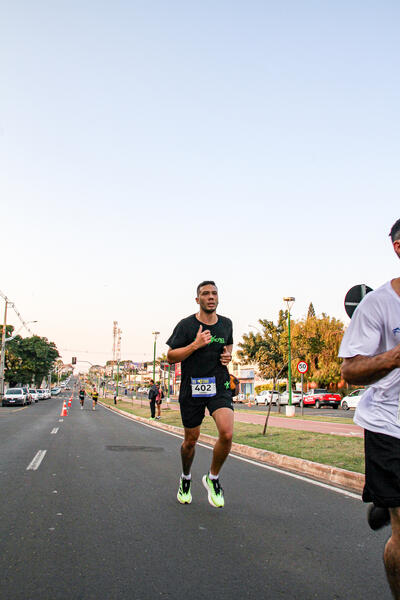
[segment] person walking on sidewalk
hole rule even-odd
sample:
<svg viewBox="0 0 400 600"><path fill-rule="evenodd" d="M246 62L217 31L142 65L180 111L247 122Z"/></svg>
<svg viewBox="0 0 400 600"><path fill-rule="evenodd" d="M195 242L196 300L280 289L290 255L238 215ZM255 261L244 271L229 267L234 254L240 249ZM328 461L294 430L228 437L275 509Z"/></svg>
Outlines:
<svg viewBox="0 0 400 600"><path fill-rule="evenodd" d="M362 396L354 416L354 421L365 429L365 484L362 497L364 502L371 503L367 515L369 526L375 530L391 524L392 534L386 544L384 552L384 562L388 581L394 598L400 600L400 399L400 277L390 280L374 291L367 294L355 311L350 324L344 335L338 355L343 358L342 369L342 376L348 383L369 386ZM400 259L400 218L393 226L389 234L396 254Z"/></svg>
<svg viewBox="0 0 400 600"><path fill-rule="evenodd" d="M155 415L156 399L158 395L158 388L154 381L151 378L150 382L151 386L148 393L148 398L150 402L151 419L155 419Z"/></svg>
<svg viewBox="0 0 400 600"><path fill-rule="evenodd" d="M162 399L164 398L164 394L161 384L159 387L157 396L155 402L156 402L157 416L155 417L158 421L159 420L161 419L161 409Z"/></svg>
<svg viewBox="0 0 400 600"><path fill-rule="evenodd" d="M92 406L92 410L96 410L96 407L98 399L98 393L95 387L94 389L91 395L92 395L93 404Z"/></svg>
<svg viewBox="0 0 400 600"><path fill-rule="evenodd" d="M231 359L233 340L232 321L216 313L218 302L218 291L214 281L204 281L197 286L196 301L199 307L199 311L180 321L176 326L166 343L169 347L167 358L170 363L182 362L182 373L179 399L182 422L184 427L184 439L181 449L182 470L177 497L178 501L183 504L190 504L192 500L191 489L191 467L194 457L196 444L200 434L200 428L207 408L214 420L218 430L218 439L214 447L209 473L203 476L202 482L207 491L209 504L222 509L224 505L224 494L219 479L221 469L230 451L232 443L234 416L229 374L227 367Z"/></svg>

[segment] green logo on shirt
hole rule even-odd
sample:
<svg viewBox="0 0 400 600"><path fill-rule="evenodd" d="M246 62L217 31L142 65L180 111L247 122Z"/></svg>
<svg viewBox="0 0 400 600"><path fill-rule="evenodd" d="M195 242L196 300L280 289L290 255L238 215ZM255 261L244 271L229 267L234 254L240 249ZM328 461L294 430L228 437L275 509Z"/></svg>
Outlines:
<svg viewBox="0 0 400 600"><path fill-rule="evenodd" d="M211 339L210 344L214 342L218 343L225 344L225 342L224 338L216 338L215 336L211 336Z"/></svg>

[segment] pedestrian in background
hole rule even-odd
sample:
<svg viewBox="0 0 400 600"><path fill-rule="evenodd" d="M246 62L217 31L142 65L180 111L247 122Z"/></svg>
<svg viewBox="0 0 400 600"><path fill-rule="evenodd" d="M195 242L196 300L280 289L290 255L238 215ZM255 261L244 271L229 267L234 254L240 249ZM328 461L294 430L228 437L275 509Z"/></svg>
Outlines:
<svg viewBox="0 0 400 600"><path fill-rule="evenodd" d="M158 388L155 384L154 380L151 379L150 382L151 386L148 393L148 398L150 402L151 419L155 419L155 412L156 400L158 393Z"/></svg>
<svg viewBox="0 0 400 600"><path fill-rule="evenodd" d="M164 397L164 393L161 385L160 385L156 399L157 414L156 418L158 421L161 417L161 408L162 400Z"/></svg>
<svg viewBox="0 0 400 600"><path fill-rule="evenodd" d="M92 397L93 403L92 410L96 410L96 407L98 399L98 393L95 387L92 393Z"/></svg>

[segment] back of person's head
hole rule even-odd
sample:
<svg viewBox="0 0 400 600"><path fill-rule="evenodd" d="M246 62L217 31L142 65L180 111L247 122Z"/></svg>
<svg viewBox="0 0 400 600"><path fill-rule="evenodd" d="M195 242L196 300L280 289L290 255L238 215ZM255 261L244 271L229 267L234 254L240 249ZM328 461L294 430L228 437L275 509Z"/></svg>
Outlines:
<svg viewBox="0 0 400 600"><path fill-rule="evenodd" d="M393 225L390 231L389 235L391 238L392 243L400 239L400 219L398 219Z"/></svg>

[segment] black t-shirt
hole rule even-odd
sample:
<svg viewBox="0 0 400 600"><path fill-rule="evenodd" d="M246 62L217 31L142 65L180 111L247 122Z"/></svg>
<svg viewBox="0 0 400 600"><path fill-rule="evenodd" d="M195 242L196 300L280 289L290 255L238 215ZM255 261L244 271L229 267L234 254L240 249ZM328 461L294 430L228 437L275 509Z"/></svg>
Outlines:
<svg viewBox="0 0 400 600"><path fill-rule="evenodd" d="M191 378L216 377L216 395L231 399L231 392L229 388L229 373L227 367L221 364L220 356L225 346L233 344L233 335L232 320L217 314L218 320L216 324L210 325L200 322L194 314L179 322L166 343L172 349L185 347L194 341L201 324L204 331L209 329L211 336L211 342L206 346L193 352L186 360L182 361L182 374L179 401L192 398Z"/></svg>

